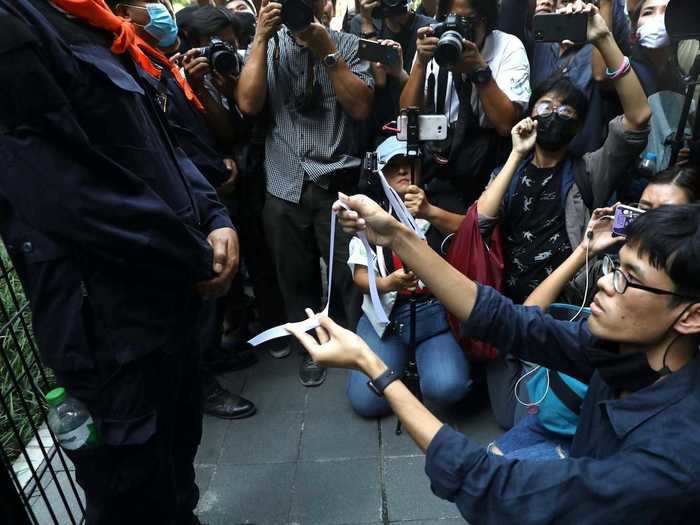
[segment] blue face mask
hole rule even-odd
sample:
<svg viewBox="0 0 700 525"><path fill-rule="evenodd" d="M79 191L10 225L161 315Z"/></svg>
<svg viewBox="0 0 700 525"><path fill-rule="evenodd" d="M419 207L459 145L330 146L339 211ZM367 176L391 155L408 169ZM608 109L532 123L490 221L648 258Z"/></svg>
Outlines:
<svg viewBox="0 0 700 525"><path fill-rule="evenodd" d="M149 3L145 6L150 18L149 23L144 26L144 30L150 35L158 40L158 46L162 48L168 48L174 45L177 40L178 32L177 23L163 3Z"/></svg>

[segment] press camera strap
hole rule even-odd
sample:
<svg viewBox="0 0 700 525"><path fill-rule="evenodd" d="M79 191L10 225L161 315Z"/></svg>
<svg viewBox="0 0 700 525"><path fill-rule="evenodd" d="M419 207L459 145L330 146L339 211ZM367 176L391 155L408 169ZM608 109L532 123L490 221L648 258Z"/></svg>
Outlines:
<svg viewBox="0 0 700 525"><path fill-rule="evenodd" d="M371 247L365 233L361 231L356 234L363 244L367 255L367 262L370 296L375 314L379 322L383 324L389 324L389 320L382 304L377 287L376 280L375 264L377 264L377 255ZM381 170L377 170L383 188L392 208L401 222L417 234L422 239L426 238L419 228L415 220L408 211L397 193L389 185ZM320 315L328 317L333 279L333 262L337 217L335 213L331 211L330 246L328 260L328 291L326 305ZM263 332L247 342L254 347L274 339L285 337L290 335L286 325L279 325ZM317 315L315 317L298 322L289 324L302 331L307 331L317 328L320 324ZM348 206L340 202L341 207L350 210Z"/></svg>

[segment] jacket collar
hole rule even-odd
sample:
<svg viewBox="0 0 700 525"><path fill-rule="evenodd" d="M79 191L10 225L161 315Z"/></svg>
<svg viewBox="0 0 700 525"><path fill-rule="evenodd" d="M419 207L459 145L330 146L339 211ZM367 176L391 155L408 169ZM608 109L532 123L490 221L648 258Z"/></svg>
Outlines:
<svg viewBox="0 0 700 525"><path fill-rule="evenodd" d="M668 376L664 377L652 385L620 399L605 401L600 403L606 410L612 426L617 436L621 439L645 422L661 413L666 409L684 399L695 390L700 382L700 358L696 357L680 370Z"/></svg>

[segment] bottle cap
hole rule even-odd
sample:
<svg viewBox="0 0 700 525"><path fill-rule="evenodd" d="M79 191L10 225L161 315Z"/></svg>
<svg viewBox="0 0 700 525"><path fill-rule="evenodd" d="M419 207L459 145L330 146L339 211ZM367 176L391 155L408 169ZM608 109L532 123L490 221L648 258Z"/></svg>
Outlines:
<svg viewBox="0 0 700 525"><path fill-rule="evenodd" d="M657 156L655 152L647 152L645 156L646 159L655 161L657 160Z"/></svg>
<svg viewBox="0 0 700 525"><path fill-rule="evenodd" d="M63 387L59 387L52 390L47 393L45 397L49 405L53 407L56 407L63 403L66 397L66 392Z"/></svg>

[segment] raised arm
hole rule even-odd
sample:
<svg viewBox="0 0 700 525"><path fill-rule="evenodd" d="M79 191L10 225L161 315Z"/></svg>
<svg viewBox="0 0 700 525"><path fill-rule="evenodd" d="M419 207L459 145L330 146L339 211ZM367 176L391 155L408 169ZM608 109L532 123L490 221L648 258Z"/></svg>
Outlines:
<svg viewBox="0 0 700 525"><path fill-rule="evenodd" d="M423 27L418 30L417 35L417 51L410 75L401 92L400 103L401 108L412 107L416 107L423 108L425 103L425 84L428 65L432 59L434 53L439 39L433 35L433 30L429 27Z"/></svg>
<svg viewBox="0 0 700 525"><path fill-rule="evenodd" d="M478 201L478 208L479 214L489 217L497 217L505 195L519 166L535 145L537 122L528 117L519 123L513 128L511 133L513 144L512 150L506 163L498 174L483 192Z"/></svg>
<svg viewBox="0 0 700 525"><path fill-rule="evenodd" d="M255 35L245 64L241 72L236 91L236 98L240 111L247 115L257 115L262 111L265 105L267 94L267 71L268 67L267 60L269 40L279 29L281 25L281 4L263 0L258 18Z"/></svg>
<svg viewBox="0 0 700 525"><path fill-rule="evenodd" d="M307 29L297 35L297 40L307 46L313 53L319 61L330 55L340 52L340 57L335 65L327 67L328 75L332 83L337 100L346 113L356 120L363 120L369 117L372 109L374 96L373 85L368 67L360 74L356 74L364 68L357 55L357 43L352 53L345 49L338 49L327 29L319 23L314 23Z"/></svg>
<svg viewBox="0 0 700 525"><path fill-rule="evenodd" d="M433 205L428 200L425 191L414 185L410 185L404 197L406 207L414 217L426 220L444 234L456 233L459 229L464 219L464 215L453 213Z"/></svg>
<svg viewBox="0 0 700 525"><path fill-rule="evenodd" d="M530 294L523 304L527 306L538 306L545 311L557 300L565 286L575 277L577 273L586 263L588 258L589 265L592 259L612 246L624 242L624 237L613 237L612 232L612 221L617 205L612 207L595 209L593 213L582 242L562 264Z"/></svg>
<svg viewBox="0 0 700 525"><path fill-rule="evenodd" d="M615 40L607 24L599 12L599 8L592 4L586 4L580 0L560 10L565 13L589 13L588 39L595 47L603 58L606 68L616 71L622 67L625 57ZM646 128L651 117L651 110L646 96L634 69L630 67L627 72L613 81L614 86L624 110L624 128L630 130L640 130Z"/></svg>

